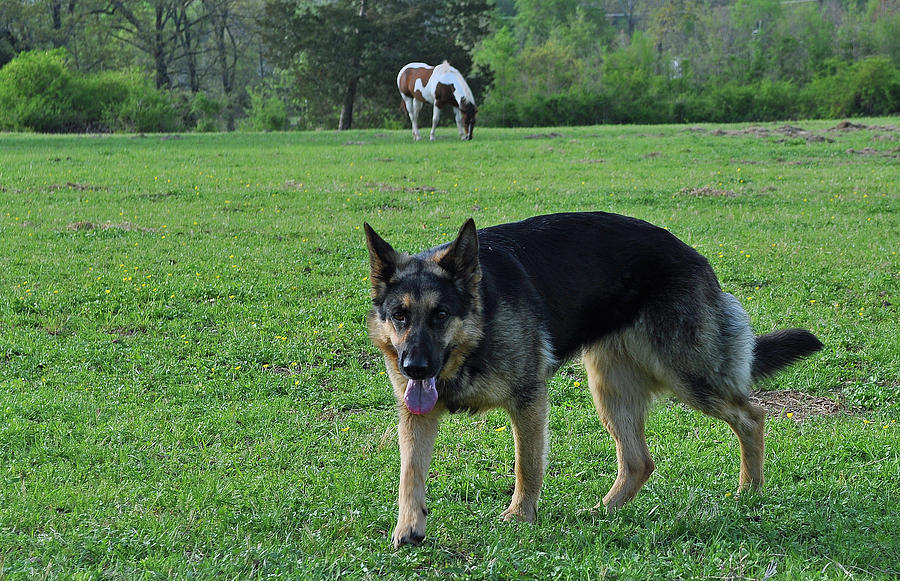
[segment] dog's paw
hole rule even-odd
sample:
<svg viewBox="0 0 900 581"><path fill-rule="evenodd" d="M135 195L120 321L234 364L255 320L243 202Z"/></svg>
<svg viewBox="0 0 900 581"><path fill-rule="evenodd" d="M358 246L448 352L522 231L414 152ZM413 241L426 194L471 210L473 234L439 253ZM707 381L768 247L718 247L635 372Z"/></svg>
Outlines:
<svg viewBox="0 0 900 581"><path fill-rule="evenodd" d="M425 537L425 529L427 513L427 508L420 511L416 511L413 516L405 518L401 515L393 532L392 537L392 542L395 549L405 545L420 546Z"/></svg>
<svg viewBox="0 0 900 581"><path fill-rule="evenodd" d="M536 521L536 508L525 509L523 506L515 507L511 506L501 514L501 519L506 522L516 521L520 522L533 523Z"/></svg>
<svg viewBox="0 0 900 581"><path fill-rule="evenodd" d="M398 525L392 536L393 547L396 549L402 546L407 545L420 546L425 537L425 533L424 528L417 530L413 527L408 527L403 530L402 531Z"/></svg>

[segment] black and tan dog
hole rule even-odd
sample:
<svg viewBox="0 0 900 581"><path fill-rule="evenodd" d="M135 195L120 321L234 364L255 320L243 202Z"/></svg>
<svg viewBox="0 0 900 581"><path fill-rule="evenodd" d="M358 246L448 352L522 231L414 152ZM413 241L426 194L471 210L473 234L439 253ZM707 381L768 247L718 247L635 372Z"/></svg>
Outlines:
<svg viewBox="0 0 900 581"><path fill-rule="evenodd" d="M747 400L751 384L823 346L808 330L792 329L754 336L747 315L735 297L722 291L708 260L665 230L639 220L609 213L571 213L542 216L478 231L470 218L453 241L412 256L396 251L366 224L365 229L370 257L373 306L367 321L372 342L382 351L398 403L401 462L398 521L392 537L395 546L423 541L426 521L425 485L441 414L503 407L510 414L515 443L515 484L512 501L501 517L534 522L545 470L548 444L548 401L546 381L566 359L580 355L586 367L589 386L598 414L617 445L618 475L601 504L612 510L631 500L654 470L643 429L653 395L669 390L692 407L728 423L741 443L739 490L763 484L764 412Z"/></svg>

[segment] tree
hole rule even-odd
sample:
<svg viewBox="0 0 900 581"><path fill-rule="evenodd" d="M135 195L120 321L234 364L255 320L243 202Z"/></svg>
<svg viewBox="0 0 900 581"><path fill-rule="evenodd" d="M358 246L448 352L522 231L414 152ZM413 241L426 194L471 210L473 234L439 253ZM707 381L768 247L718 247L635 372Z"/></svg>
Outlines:
<svg viewBox="0 0 900 581"><path fill-rule="evenodd" d="M156 88L171 88L170 68L179 40L175 25L179 0L153 0L146 2L139 0L108 0L108 4L99 12L111 17L111 24L115 37L123 43L131 45L150 57L155 75Z"/></svg>
<svg viewBox="0 0 900 581"><path fill-rule="evenodd" d="M382 111L390 101L397 102L394 74L409 61L439 62L447 58L463 71L467 70L471 62L463 43L474 43L486 30L489 5L483 0L440 2L436 0L393 0L371 4L364 0L337 0L324 4L286 0L268 0L265 5L262 30L269 57L280 67L291 70L296 80L296 93L311 104L311 112L317 117L331 118L337 114L339 130L352 127L357 106Z"/></svg>
<svg viewBox="0 0 900 581"><path fill-rule="evenodd" d="M474 55L474 64L478 67L489 72L492 78L489 92L481 108L493 111L493 115L501 125L507 125L508 110L514 106L514 100L518 83L519 46L509 27L503 26L492 36L485 39Z"/></svg>

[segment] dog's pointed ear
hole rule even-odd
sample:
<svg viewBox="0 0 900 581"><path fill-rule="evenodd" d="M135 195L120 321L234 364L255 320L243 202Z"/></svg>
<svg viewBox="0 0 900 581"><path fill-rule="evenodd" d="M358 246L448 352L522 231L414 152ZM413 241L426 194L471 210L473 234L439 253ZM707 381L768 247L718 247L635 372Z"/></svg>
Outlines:
<svg viewBox="0 0 900 581"><path fill-rule="evenodd" d="M461 227L456 238L438 259L439 266L453 275L470 283L478 283L481 278L481 271L479 259L479 245L475 223L470 217Z"/></svg>
<svg viewBox="0 0 900 581"><path fill-rule="evenodd" d="M393 247L377 234L368 223L364 223L364 227L370 262L370 275L373 297L379 296L383 291L388 281L396 270L398 261L398 254Z"/></svg>

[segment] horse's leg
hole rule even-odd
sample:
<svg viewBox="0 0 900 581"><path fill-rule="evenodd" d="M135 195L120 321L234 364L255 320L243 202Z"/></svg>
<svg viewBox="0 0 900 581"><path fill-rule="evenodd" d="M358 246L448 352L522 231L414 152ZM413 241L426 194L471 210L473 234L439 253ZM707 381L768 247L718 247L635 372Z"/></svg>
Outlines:
<svg viewBox="0 0 900 581"><path fill-rule="evenodd" d="M416 141L420 140L421 138L418 125L418 117L421 110L423 106L423 102L413 98L414 121L413 122L414 133L414 137Z"/></svg>
<svg viewBox="0 0 900 581"><path fill-rule="evenodd" d="M402 95L403 100L405 105L411 122L413 135L416 141L420 140L420 136L417 123L418 114L421 106L418 100L412 97Z"/></svg>
<svg viewBox="0 0 900 581"><path fill-rule="evenodd" d="M458 129L459 134L461 139L464 140L466 139L466 135L463 127L461 110L458 108L454 108L455 119Z"/></svg>
<svg viewBox="0 0 900 581"><path fill-rule="evenodd" d="M430 135L430 140L433 141L435 140L435 133L440 117L440 108L436 102L433 106L433 112L432 127Z"/></svg>

